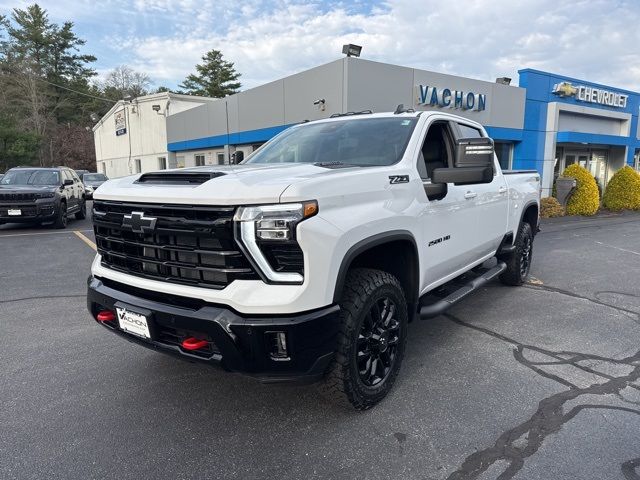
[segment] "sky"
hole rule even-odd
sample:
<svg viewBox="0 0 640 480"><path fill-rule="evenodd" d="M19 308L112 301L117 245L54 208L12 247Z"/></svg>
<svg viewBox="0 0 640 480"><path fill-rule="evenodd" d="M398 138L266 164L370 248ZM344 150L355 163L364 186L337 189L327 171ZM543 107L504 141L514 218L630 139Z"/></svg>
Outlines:
<svg viewBox="0 0 640 480"><path fill-rule="evenodd" d="M194 68L204 53L211 49L219 49L240 73L243 90L340 58L343 43L363 45L362 58L411 67L493 81L496 77L509 76L517 83L517 70L528 67L637 91L640 84L640 0L617 1L613 0L392 0L384 1L210 0L40 0L53 22L74 21L76 33L87 41L84 51L99 58L94 66L101 77L117 65L126 64L149 75L155 87L164 86L175 88ZM23 8L32 2L0 0L0 13L7 14L14 8Z"/></svg>

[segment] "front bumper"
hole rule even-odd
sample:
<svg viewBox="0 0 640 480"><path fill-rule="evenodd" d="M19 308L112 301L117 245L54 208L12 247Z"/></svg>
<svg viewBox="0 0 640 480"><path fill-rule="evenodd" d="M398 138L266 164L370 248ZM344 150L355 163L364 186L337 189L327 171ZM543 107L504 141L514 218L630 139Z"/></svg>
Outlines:
<svg viewBox="0 0 640 480"><path fill-rule="evenodd" d="M224 307L180 297L162 296L105 279L90 277L88 281L87 306L94 320L129 341L188 360L221 366L225 369L255 377L264 382L312 382L322 377L332 359L335 352L339 322L339 307L335 305L311 312L292 315L274 316L245 316ZM119 328L117 319L110 322L99 322L96 317L101 310L114 311L117 305L147 315L151 339L145 339L125 332ZM289 360L274 360L271 355L273 349L272 332L285 332ZM208 341L208 347L200 351L188 351L181 346L181 342L190 336Z"/></svg>
<svg viewBox="0 0 640 480"><path fill-rule="evenodd" d="M39 201L38 202L10 204L4 203L0 204L0 222L7 223L19 223L28 222L47 221L55 219L57 211L57 203L50 201L43 202ZM8 214L9 210L21 210L21 215L17 216Z"/></svg>

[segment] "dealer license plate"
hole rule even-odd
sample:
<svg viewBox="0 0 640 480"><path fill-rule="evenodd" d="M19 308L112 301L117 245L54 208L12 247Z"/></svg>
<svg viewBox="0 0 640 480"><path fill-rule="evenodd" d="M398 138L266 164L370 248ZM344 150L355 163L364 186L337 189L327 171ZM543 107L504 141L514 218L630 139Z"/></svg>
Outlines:
<svg viewBox="0 0 640 480"><path fill-rule="evenodd" d="M8 209L8 212L7 212L9 216L21 216L22 213L20 209Z"/></svg>
<svg viewBox="0 0 640 480"><path fill-rule="evenodd" d="M148 326L147 318L143 315L126 309L117 307L116 309L119 325L121 329L129 333L145 338L151 338Z"/></svg>

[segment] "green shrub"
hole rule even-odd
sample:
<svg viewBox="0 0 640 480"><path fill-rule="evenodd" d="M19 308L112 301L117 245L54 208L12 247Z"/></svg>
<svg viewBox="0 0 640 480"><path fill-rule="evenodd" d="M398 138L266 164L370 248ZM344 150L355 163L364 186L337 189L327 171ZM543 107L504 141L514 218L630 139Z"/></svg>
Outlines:
<svg viewBox="0 0 640 480"><path fill-rule="evenodd" d="M593 215L598 211L600 202L598 186L595 179L587 169L577 164L572 164L567 167L562 174L562 176L575 178L577 182L577 186L567 204L566 211L567 215L584 215L588 216Z"/></svg>
<svg viewBox="0 0 640 480"><path fill-rule="evenodd" d="M564 216L564 209L557 199L553 197L547 197L541 199L540 204L540 216L543 218L548 218Z"/></svg>
<svg viewBox="0 0 640 480"><path fill-rule="evenodd" d="M640 173L636 172L634 169L627 165L620 170L612 177L607 186L603 198L603 204L607 209L615 211L626 210L640 210Z"/></svg>

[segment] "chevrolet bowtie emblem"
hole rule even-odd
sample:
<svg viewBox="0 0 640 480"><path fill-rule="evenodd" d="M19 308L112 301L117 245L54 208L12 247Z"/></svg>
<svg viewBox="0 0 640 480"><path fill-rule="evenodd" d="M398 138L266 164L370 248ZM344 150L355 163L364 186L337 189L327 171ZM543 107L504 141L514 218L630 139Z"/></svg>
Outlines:
<svg viewBox="0 0 640 480"><path fill-rule="evenodd" d="M562 83L555 84L552 93L563 97L576 96L578 89L568 82L560 82Z"/></svg>
<svg viewBox="0 0 640 480"><path fill-rule="evenodd" d="M144 233L153 231L155 229L157 218L153 217L146 217L143 212L137 212L133 211L130 215L124 215L122 223L122 226L130 228L133 232L138 233Z"/></svg>

